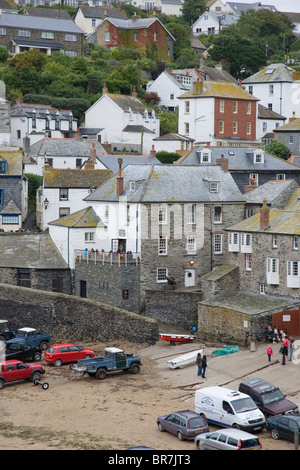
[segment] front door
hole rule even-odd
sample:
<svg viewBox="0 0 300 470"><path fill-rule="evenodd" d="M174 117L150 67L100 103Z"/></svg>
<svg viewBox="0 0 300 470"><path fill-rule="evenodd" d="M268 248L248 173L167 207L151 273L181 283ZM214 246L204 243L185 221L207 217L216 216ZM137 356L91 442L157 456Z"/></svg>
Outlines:
<svg viewBox="0 0 300 470"><path fill-rule="evenodd" d="M195 280L196 278L195 273L195 269L187 269L185 272L185 287L194 287L196 282Z"/></svg>
<svg viewBox="0 0 300 470"><path fill-rule="evenodd" d="M86 285L86 281L80 280L80 297L86 298L86 291L87 293Z"/></svg>

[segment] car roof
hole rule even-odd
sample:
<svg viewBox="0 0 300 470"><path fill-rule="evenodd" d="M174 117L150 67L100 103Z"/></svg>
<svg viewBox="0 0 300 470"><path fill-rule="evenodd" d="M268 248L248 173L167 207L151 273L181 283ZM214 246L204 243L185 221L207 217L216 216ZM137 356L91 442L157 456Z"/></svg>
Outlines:
<svg viewBox="0 0 300 470"><path fill-rule="evenodd" d="M22 361L16 360L10 359L12 360L8 360L0 361L0 364L3 365L19 364L23 362Z"/></svg>
<svg viewBox="0 0 300 470"><path fill-rule="evenodd" d="M271 416L266 420L278 420L280 418L286 418L291 419L298 422L300 421L300 415L288 414L284 415L279 415Z"/></svg>
<svg viewBox="0 0 300 470"><path fill-rule="evenodd" d="M50 347L54 348L63 347L72 346L76 346L72 343L62 343L58 344L52 345Z"/></svg>
<svg viewBox="0 0 300 470"><path fill-rule="evenodd" d="M223 429L219 429L215 431L212 431L211 435L213 433L225 434L225 435L237 438L243 439L256 437L258 437L254 435L245 431L244 431L237 429L229 428L225 428Z"/></svg>
<svg viewBox="0 0 300 470"><path fill-rule="evenodd" d="M182 411L177 411L169 414L177 414L189 417L193 417L195 416L199 417L200 415L197 413L193 411L189 410L180 410Z"/></svg>
<svg viewBox="0 0 300 470"><path fill-rule="evenodd" d="M251 387L252 388L256 390L261 390L259 391L264 392L268 390L278 388L278 387L263 379L256 377L255 378L251 378L246 380L242 382L241 383Z"/></svg>

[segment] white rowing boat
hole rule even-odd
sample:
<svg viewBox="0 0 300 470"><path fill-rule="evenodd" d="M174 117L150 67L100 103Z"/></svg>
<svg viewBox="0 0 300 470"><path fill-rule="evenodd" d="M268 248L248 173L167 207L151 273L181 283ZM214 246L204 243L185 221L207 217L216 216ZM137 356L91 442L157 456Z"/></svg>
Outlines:
<svg viewBox="0 0 300 470"><path fill-rule="evenodd" d="M168 366L172 369L181 368L185 367L189 365L197 363L196 362L196 358L198 353L202 354L204 350L205 349L201 349L199 350L198 350L183 354L172 359L167 361Z"/></svg>

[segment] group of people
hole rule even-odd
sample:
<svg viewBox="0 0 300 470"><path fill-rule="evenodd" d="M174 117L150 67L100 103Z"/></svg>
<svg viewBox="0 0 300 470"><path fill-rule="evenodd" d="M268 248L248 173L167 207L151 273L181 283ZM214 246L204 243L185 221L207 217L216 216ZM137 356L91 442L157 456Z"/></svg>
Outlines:
<svg viewBox="0 0 300 470"><path fill-rule="evenodd" d="M288 357L291 362L293 358L294 342L294 338L290 335L288 336L283 330L279 330L276 326L273 328L269 325L266 334L267 340L273 343L280 343L280 347L279 351L282 355L282 365L286 364L287 357ZM272 356L274 351L270 345L267 349L268 360L271 361Z"/></svg>
<svg viewBox="0 0 300 470"><path fill-rule="evenodd" d="M198 369L198 376L203 376L201 377L206 378L205 374L207 366L207 360L206 355L203 355L203 358L200 352L197 355L196 362Z"/></svg>

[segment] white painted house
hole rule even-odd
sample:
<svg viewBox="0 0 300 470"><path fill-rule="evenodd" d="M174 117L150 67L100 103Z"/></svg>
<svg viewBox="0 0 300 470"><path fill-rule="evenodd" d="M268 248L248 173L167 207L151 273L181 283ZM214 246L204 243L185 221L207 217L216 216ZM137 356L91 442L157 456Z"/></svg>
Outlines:
<svg viewBox="0 0 300 470"><path fill-rule="evenodd" d="M237 23L238 19L235 15L227 15L223 14L219 15L215 13L209 12L211 11L206 11L193 23L192 28L192 32L194 36L199 36L200 34L211 35L218 35L223 28Z"/></svg>
<svg viewBox="0 0 300 470"><path fill-rule="evenodd" d="M61 138L74 137L77 130L77 119L74 118L71 110L59 110L47 105L19 103L11 107L11 145L21 147L23 146L23 140L26 135L30 137L30 141L32 144L40 140L44 137L52 137Z"/></svg>
<svg viewBox="0 0 300 470"><path fill-rule="evenodd" d="M295 114L296 116L300 116L300 74L285 64L280 63L278 64L271 64L265 67L253 75L247 78L242 82L246 90L251 94L259 99L261 105L289 119Z"/></svg>
<svg viewBox="0 0 300 470"><path fill-rule="evenodd" d="M174 75L164 70L154 81L148 82L146 89L147 93L157 93L160 99L159 106L167 108L169 111L173 111L177 109L179 105L178 96L180 96L182 93L190 88L184 85L176 79Z"/></svg>
<svg viewBox="0 0 300 470"><path fill-rule="evenodd" d="M134 149L139 153L145 155L149 155L153 145L153 139L159 136L160 126L160 120L155 114L154 110L148 108L140 101L136 97L134 88L132 95L109 94L105 84L102 96L85 112L85 127L89 128L96 127L102 128L101 135L101 142L111 144L113 151L129 152Z"/></svg>

